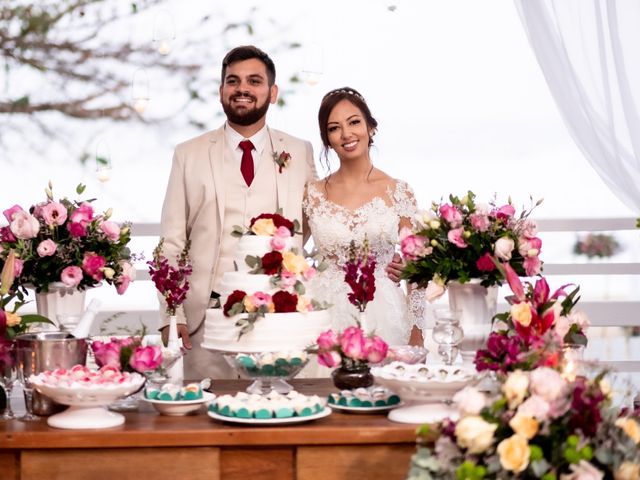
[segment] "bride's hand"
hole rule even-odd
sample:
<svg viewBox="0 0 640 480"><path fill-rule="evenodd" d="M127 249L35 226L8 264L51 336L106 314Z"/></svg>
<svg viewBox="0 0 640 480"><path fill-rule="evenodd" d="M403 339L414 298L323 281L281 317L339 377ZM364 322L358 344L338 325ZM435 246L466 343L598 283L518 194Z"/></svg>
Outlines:
<svg viewBox="0 0 640 480"><path fill-rule="evenodd" d="M399 253L396 252L390 263L386 266L385 270L389 278L393 281L397 283L401 280L401 275L404 265L402 259Z"/></svg>

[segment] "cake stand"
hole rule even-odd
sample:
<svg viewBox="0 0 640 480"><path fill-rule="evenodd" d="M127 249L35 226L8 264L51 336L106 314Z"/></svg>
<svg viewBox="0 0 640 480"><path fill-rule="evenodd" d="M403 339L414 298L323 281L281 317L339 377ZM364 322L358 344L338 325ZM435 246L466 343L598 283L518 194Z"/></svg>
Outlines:
<svg viewBox="0 0 640 480"><path fill-rule="evenodd" d="M247 393L260 394L266 394L273 390L281 394L286 394L294 389L287 381L293 378L305 367L309 360L308 355L302 351L286 352L237 353L223 352L223 356L230 366L236 370L241 378L253 380L252 384L246 389Z"/></svg>
<svg viewBox="0 0 640 480"><path fill-rule="evenodd" d="M461 365L411 365L400 362L394 362L383 367L375 367L371 369L377 383L397 393L406 405L391 411L388 416L391 421L402 423L418 424L438 422L446 418L457 420L459 416L458 409L452 405L452 397L460 390L470 383L474 379L475 370Z"/></svg>
<svg viewBox="0 0 640 480"><path fill-rule="evenodd" d="M59 404L69 405L68 409L58 414L48 417L47 424L52 427L64 429L95 429L115 427L123 424L125 420L124 415L107 410L106 406L119 398L136 392L143 386L145 379L141 374L133 373L128 381L119 384L81 385L66 386L45 384L36 376L31 377L31 383L38 392L49 397Z"/></svg>

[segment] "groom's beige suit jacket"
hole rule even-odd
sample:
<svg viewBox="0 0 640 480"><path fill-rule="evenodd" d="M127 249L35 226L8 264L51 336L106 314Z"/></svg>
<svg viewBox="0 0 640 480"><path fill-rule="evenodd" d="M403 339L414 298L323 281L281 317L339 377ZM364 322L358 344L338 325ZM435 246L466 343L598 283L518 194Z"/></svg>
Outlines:
<svg viewBox="0 0 640 480"><path fill-rule="evenodd" d="M273 129L268 129L269 135L250 190L244 185L236 186L239 178L239 167L228 161L225 144L224 126L180 144L176 147L161 218L161 235L164 239L164 255L173 260L183 248L188 238L191 242L190 255L193 266L189 292L182 308L177 313L179 323L186 323L191 334L201 327L209 301L214 279L220 277L223 272L217 271L221 250L234 250L238 239L221 233L229 231L231 225L244 221L247 227L251 216L269 212L259 211L261 205L272 205L282 209L284 217L299 220L302 226L302 201L305 183L316 178L312 147L310 143ZM273 158L274 151L278 154L285 151L291 155L290 163L280 171ZM243 219L229 213L237 203L238 195L242 195L247 217ZM260 182L268 183L269 187L263 194ZM165 317L163 325L168 324Z"/></svg>

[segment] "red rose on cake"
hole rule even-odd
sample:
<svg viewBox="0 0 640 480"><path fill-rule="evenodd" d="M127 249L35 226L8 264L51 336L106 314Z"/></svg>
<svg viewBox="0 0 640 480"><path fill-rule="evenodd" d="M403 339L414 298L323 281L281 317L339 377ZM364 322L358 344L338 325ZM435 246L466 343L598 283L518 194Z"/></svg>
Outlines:
<svg viewBox="0 0 640 480"><path fill-rule="evenodd" d="M272 297L276 313L288 313L297 311L298 299L298 295L281 290L275 293Z"/></svg>
<svg viewBox="0 0 640 480"><path fill-rule="evenodd" d="M262 269L264 274L269 275L273 275L279 273L281 269L283 260L283 255L278 251L272 251L265 254L261 259L261 263Z"/></svg>

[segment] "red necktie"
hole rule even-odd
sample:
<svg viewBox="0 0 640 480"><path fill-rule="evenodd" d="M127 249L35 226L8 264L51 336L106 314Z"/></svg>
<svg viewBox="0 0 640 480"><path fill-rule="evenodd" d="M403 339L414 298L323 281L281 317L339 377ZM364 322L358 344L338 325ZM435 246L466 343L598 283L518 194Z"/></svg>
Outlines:
<svg viewBox="0 0 640 480"><path fill-rule="evenodd" d="M252 151L254 146L250 140L244 140L239 143L239 147L241 148L243 152L241 162L241 172L246 182L247 186L250 186L254 177L254 164L252 155Z"/></svg>

